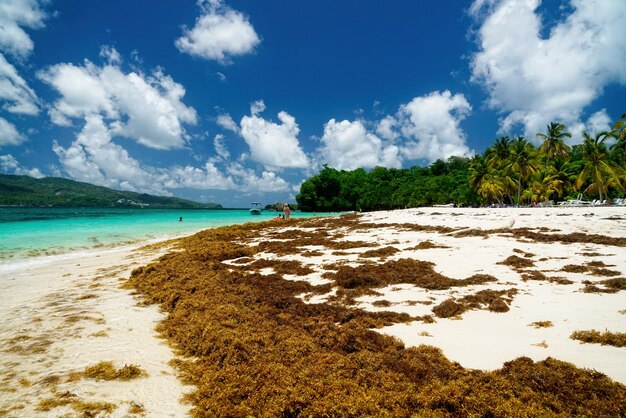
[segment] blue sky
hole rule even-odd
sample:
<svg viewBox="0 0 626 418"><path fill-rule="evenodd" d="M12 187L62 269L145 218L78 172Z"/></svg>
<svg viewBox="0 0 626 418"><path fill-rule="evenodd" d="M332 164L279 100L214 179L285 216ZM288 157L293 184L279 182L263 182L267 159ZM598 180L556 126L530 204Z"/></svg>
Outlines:
<svg viewBox="0 0 626 418"><path fill-rule="evenodd" d="M581 130L606 130L626 109L626 38L622 27L626 17L626 3L622 0L477 0L470 2L353 0L302 2L279 0L126 1L0 0L0 173L60 176L120 189L183 197L241 207L252 201L293 201L301 182L317 172L324 163L339 169L424 166L439 158L480 153L501 135L524 135L531 140L553 120L569 125L573 143L579 142Z"/></svg>

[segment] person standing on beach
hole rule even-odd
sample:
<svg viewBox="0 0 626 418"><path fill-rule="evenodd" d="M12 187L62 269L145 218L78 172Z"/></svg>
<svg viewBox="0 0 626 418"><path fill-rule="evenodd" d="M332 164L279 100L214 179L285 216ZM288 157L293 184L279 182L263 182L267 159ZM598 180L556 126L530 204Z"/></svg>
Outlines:
<svg viewBox="0 0 626 418"><path fill-rule="evenodd" d="M285 221L290 219L290 215L291 211L289 206L288 204L284 204L283 207L283 213Z"/></svg>

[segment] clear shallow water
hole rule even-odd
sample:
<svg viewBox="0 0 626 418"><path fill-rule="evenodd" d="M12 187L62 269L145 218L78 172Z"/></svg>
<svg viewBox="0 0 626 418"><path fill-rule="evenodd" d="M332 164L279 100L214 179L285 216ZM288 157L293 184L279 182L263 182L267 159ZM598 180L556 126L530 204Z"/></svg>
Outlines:
<svg viewBox="0 0 626 418"><path fill-rule="evenodd" d="M182 210L160 209L111 209L89 208L0 208L0 264L5 264L41 256L67 253L77 251L127 244L140 241L163 238L191 233L204 228L269 220L278 215L276 212L264 212L259 216L250 215L248 210ZM292 214L293 218L318 216L313 214L296 212ZM183 222L177 220L182 216Z"/></svg>

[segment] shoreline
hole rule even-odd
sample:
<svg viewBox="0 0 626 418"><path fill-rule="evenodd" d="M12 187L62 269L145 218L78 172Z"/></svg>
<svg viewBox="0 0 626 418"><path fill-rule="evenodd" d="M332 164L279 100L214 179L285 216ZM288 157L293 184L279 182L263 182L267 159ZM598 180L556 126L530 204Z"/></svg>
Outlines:
<svg viewBox="0 0 626 418"><path fill-rule="evenodd" d="M187 415L189 407L179 401L189 389L179 381L169 363L174 357L172 350L156 333L155 326L166 317L156 306L139 306L131 291L120 289L120 283L126 280L132 269L150 262L168 251L167 239L146 248L146 243L91 251L86 253L55 256L39 263L11 269L2 281L3 291L0 295L0 311L3 321L0 325L0 350L4 351L0 369L0 380L4 387L0 394L0 411L8 416L49 416L49 411L41 410L43 403L67 399L73 401L54 410L54 414L78 413L71 405L79 405L92 413L101 412L97 405L116 404L110 416L126 416L133 411L142 411L149 416L159 415L182 416ZM126 382L85 379L73 380L72 376L102 361L111 361L118 368L134 364L146 372L148 376Z"/></svg>
<svg viewBox="0 0 626 418"><path fill-rule="evenodd" d="M289 283L309 283L316 286L332 283L336 268L379 264L409 258L433 264L434 272L456 281L478 274L492 274L498 282L435 290L400 283L372 287L373 293L346 292L301 293L298 297L308 303L333 303L366 312L404 314L411 318L430 316L434 321L397 320L373 330L400 339L407 348L421 349L421 344L438 347L448 359L472 370L499 370L503 363L525 355L536 361L551 357L602 372L618 383L626 384L624 348L580 343L569 338L572 330L596 329L625 332L623 290L612 293L584 293L584 280L600 283L608 278L561 270L567 263L582 266L592 261L604 264L619 277L626 276L626 262L618 257L623 247L579 241L565 244L512 236L508 231L531 229L540 234L586 234L626 240L626 212L620 208L548 208L470 209L437 207L363 213L353 225L337 218L335 227L319 227L331 234L339 234L334 244L364 242L371 246L348 245L342 250L324 248L328 243L272 252L272 248L291 236L307 237L317 229L300 228L304 223L333 224L324 218L288 223L225 227L224 232L260 228L258 237L244 245L267 245L249 261L228 256L221 263L250 273L263 280L277 274ZM16 415L46 415L36 410L39 401L67 392L85 401L113 400L116 407L110 416L126 416L136 404L148 415L169 410L172 417L188 414L192 405L179 403L186 393L195 393L198 387L182 385L169 361L177 358L170 347L153 329L168 316L154 304L146 306L130 291L119 288L134 268L151 264L160 270L157 258L173 249L165 242L188 243L174 253L181 256L196 251L194 242L212 235L211 228L173 239L168 238L146 246L146 242L120 247L94 250L84 254L62 254L37 264L13 268L11 278L4 280L0 304L4 321L0 328L0 349L7 354L2 361L0 378L6 388L0 394L0 411ZM505 312L493 312L481 305L451 317L438 317L432 309L451 297L458 303L482 290L502 292L515 287ZM69 376L101 361L113 361L117 368L134 363L147 372L148 376L127 382L90 380L68 381ZM523 275L534 271L571 281L568 285L544 280L522 280ZM519 269L500 263L512 254L529 259L534 265ZM306 274L281 271L281 262L293 262L311 270ZM397 250L385 256L365 256L367 251L378 250L393 246ZM551 320L552 327L536 329L530 323ZM53 409L55 414L72 411L70 404ZM254 267L253 260L263 260L267 267ZM416 244L430 242L422 249Z"/></svg>

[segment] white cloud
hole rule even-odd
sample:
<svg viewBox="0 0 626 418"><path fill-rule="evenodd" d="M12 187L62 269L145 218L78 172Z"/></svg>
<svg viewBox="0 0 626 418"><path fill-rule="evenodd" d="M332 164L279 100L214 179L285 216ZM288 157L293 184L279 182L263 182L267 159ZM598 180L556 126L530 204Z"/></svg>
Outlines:
<svg viewBox="0 0 626 418"><path fill-rule="evenodd" d="M234 10L223 4L222 0L213 0L203 1L198 2L202 14L196 19L195 26L191 29L184 28L182 37L176 40L175 44L179 51L192 55L226 64L230 62L232 56L243 55L252 52L260 42L259 38L248 18L238 11Z"/></svg>
<svg viewBox="0 0 626 418"><path fill-rule="evenodd" d="M0 171L6 174L22 175L26 175L37 178L45 177L44 176L39 169L35 168L30 169L24 168L10 153L5 155L0 155Z"/></svg>
<svg viewBox="0 0 626 418"><path fill-rule="evenodd" d="M125 149L111 141L112 134L100 115L88 115L85 120L85 125L75 141L67 148L63 148L55 140L53 149L65 171L74 179L103 186L136 191L140 190L150 193L162 194L166 193L162 186L151 181L149 173L141 168L139 162L131 157Z"/></svg>
<svg viewBox="0 0 626 418"><path fill-rule="evenodd" d="M570 145L580 144L583 140L582 132L585 130L593 135L605 131L610 131L612 121L605 109L603 109L590 115L586 121L580 121L568 124L567 129L572 135L570 138L565 138L565 142ZM608 143L612 142L609 137ZM545 133L545 128L541 132Z"/></svg>
<svg viewBox="0 0 626 418"><path fill-rule="evenodd" d="M623 30L626 19L626 2L618 0L571 0L574 12L552 28L547 39L541 36L541 17L537 12L540 0L476 0L469 11L481 24L478 34L480 50L473 56L471 65L474 81L482 84L489 94L488 105L504 114L501 123L501 132L508 132L518 125L522 126L528 138L533 138L551 121L557 121L572 125L579 121L583 110L602 94L604 87L613 82L626 83L626 66L620 64L626 62L626 38Z"/></svg>
<svg viewBox="0 0 626 418"><path fill-rule="evenodd" d="M323 145L318 150L322 162L328 163L332 167L338 169L352 170L358 168L371 168L376 166L395 167L401 167L401 160L397 146L384 144L382 140L372 133L368 132L361 121L350 121L346 120L339 122L332 118L324 127L324 133L321 139Z"/></svg>
<svg viewBox="0 0 626 418"><path fill-rule="evenodd" d="M215 163L208 161L203 168L187 166L183 167L177 166L164 169L159 169L156 177L157 181L162 182L163 186L172 189L183 187L198 189L216 189L220 190L233 189L237 189L237 186L231 177L224 176L214 164Z"/></svg>
<svg viewBox="0 0 626 418"><path fill-rule="evenodd" d="M376 131L379 136L383 138L391 141L396 140L399 136L395 129L397 124L395 118L389 115L380 120L377 126Z"/></svg>
<svg viewBox="0 0 626 418"><path fill-rule="evenodd" d="M264 170L259 177L254 170L245 167L239 163L235 162L229 165L227 169L228 173L236 177L239 183L238 190L242 192L282 192L290 189L290 185L283 179L275 174L275 172Z"/></svg>
<svg viewBox="0 0 626 418"><path fill-rule="evenodd" d="M607 115L605 108L599 111L592 114L588 119L586 125L586 130L592 133L597 133L611 130L611 118Z"/></svg>
<svg viewBox="0 0 626 418"><path fill-rule="evenodd" d="M17 130L14 125L9 122L5 119L0 116L0 147L10 145L18 145L23 142L24 138Z"/></svg>
<svg viewBox="0 0 626 418"><path fill-rule="evenodd" d="M3 109L11 113L30 115L35 115L39 113L38 103L38 99L36 95L26 82L18 73L15 67L6 60L3 54L0 53L0 100L8 102L3 105Z"/></svg>
<svg viewBox="0 0 626 418"><path fill-rule="evenodd" d="M87 61L83 67L65 63L55 65L39 73L39 78L53 87L60 93L61 97L51 108L51 116L56 115L59 119L64 117L67 122L62 125L70 124L68 118L81 118L89 114L103 114L108 118L118 118L118 112L109 92L101 79L102 69Z"/></svg>
<svg viewBox="0 0 626 418"><path fill-rule="evenodd" d="M434 92L427 95L415 98L410 102L401 106L396 116L396 123L400 128L404 141L400 148L402 155L408 159L425 159L432 161L439 159L446 159L452 156L467 156L473 152L466 146L466 135L458 124L471 112L471 106L462 94L453 95L447 90L443 92Z"/></svg>
<svg viewBox="0 0 626 418"><path fill-rule="evenodd" d="M87 60L83 66L64 63L52 66L39 74L40 78L58 91L62 97L54 103L49 112L53 123L64 126L70 125L70 118L79 118L98 113L108 119L112 119L111 128L113 134L133 138L145 146L158 149L168 149L182 147L187 139L182 123L195 124L197 120L196 111L191 107L186 106L181 100L185 93L185 88L159 69L149 76L136 72L124 73L119 66L110 64L99 67ZM107 53L110 57L116 55L109 49Z"/></svg>
<svg viewBox="0 0 626 418"><path fill-rule="evenodd" d="M6 52L19 59L23 59L31 53L34 47L32 40L22 27L37 29L43 27L46 15L40 6L46 1L30 0L2 0L0 3L0 50Z"/></svg>
<svg viewBox="0 0 626 418"><path fill-rule="evenodd" d="M108 64L113 65L118 65L122 63L122 59L121 56L115 48L109 45L102 45L99 54L101 58L105 59Z"/></svg>
<svg viewBox="0 0 626 418"><path fill-rule="evenodd" d="M240 130L239 129L236 123L232 118L230 114L227 113L218 115L216 121L218 125L227 130L228 130L232 131L236 133Z"/></svg>
<svg viewBox="0 0 626 418"><path fill-rule="evenodd" d="M228 160L230 157L230 153L227 148L225 142L224 136L220 134L215 135L215 136L213 141L216 153L217 153L218 157L224 160Z"/></svg>
<svg viewBox="0 0 626 418"><path fill-rule="evenodd" d="M257 105L260 101L254 103L251 109L251 116L244 116L240 123L240 134L246 142L250 148L250 155L253 160L269 167L278 167L305 168L309 163L308 158L300 147L298 139L299 129L294 117L283 111L277 115L282 124L273 123L257 115L264 106Z"/></svg>
<svg viewBox="0 0 626 418"><path fill-rule="evenodd" d="M163 195L170 195L169 189L173 189L182 187L216 189L226 189L235 187L234 182L220 173L213 164L209 162L202 168L187 166L176 166L165 168L144 167L122 147L112 142L112 132L106 125L100 115L88 115L85 125L75 141L68 147L64 148L55 141L52 149L57 155L64 170L73 179L114 188Z"/></svg>
<svg viewBox="0 0 626 418"><path fill-rule="evenodd" d="M290 188L289 183L271 171L264 170L258 175L253 169L244 167L242 163L230 162L223 172L216 166L217 160L210 160L200 167L178 165L161 168L142 166L140 162L129 155L125 149L112 141L112 132L106 125L101 115L88 115L85 120L85 125L75 140L66 149L54 141L53 150L58 157L63 171L70 177L77 180L113 188L162 195L171 195L171 190L181 188L232 190L240 192L253 192L284 191ZM218 144L224 139L218 135L215 139L216 150L224 160L230 155L225 148L219 149Z"/></svg>
<svg viewBox="0 0 626 418"><path fill-rule="evenodd" d="M252 102L250 108L250 113L254 116L256 116L265 111L266 107L266 106L263 100L259 100Z"/></svg>

